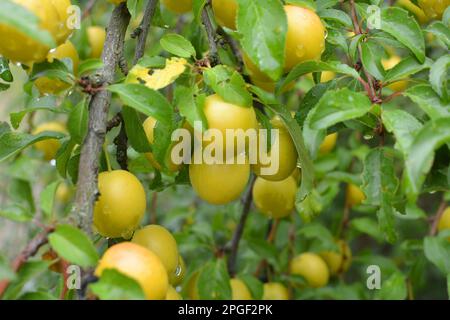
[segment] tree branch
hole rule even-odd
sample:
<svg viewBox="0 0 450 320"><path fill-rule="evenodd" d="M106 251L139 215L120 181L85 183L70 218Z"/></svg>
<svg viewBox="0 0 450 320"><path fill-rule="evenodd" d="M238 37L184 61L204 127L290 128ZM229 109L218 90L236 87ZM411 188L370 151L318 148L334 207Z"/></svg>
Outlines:
<svg viewBox="0 0 450 320"><path fill-rule="evenodd" d="M111 93L106 90L100 90L93 95L89 107L89 121L88 132L82 147L81 152L75 205L73 211L78 214L79 220L79 226L88 234L92 234L92 227L93 208L98 196L98 189L97 182L99 163L99 159L105 139L108 112L111 100ZM110 19L104 49L102 54L103 68L98 72L104 84L108 85L114 81L115 70L118 63L124 42L125 33L130 20L130 16L125 2L115 7Z"/></svg>
<svg viewBox="0 0 450 320"><path fill-rule="evenodd" d="M23 264L26 263L29 258L34 256L40 248L48 242L48 235L55 230L53 226L50 226L45 228L42 232L37 235L29 242L25 248L14 260L11 266L12 270L16 272L20 269ZM7 288L9 284L9 280L0 281L0 299Z"/></svg>
<svg viewBox="0 0 450 320"><path fill-rule="evenodd" d="M242 71L244 66L243 59L238 43L228 34L225 31L222 27L219 27L217 31L219 35L221 35L229 45L238 63L238 71Z"/></svg>
<svg viewBox="0 0 450 320"><path fill-rule="evenodd" d="M236 270L236 261L239 245L240 240L242 236L245 225L248 215L250 211L252 200L252 191L256 178L255 176L252 176L247 192L243 199L243 208L241 216L240 221L233 235L230 253L228 259L228 271L231 277L235 276Z"/></svg>
<svg viewBox="0 0 450 320"><path fill-rule="evenodd" d="M210 50L209 57L210 62L211 66L214 66L220 63L220 59L218 53L218 49L216 36L215 31L211 22L208 10L209 5L205 5L205 6L202 11L201 18L206 31Z"/></svg>
<svg viewBox="0 0 450 320"><path fill-rule="evenodd" d="M128 139L125 128L125 124L122 117L121 113L119 113L119 115L122 119L121 123L122 123L119 134L117 136L114 140L114 144L116 145L116 155L117 161L119 164L122 170L128 170L128 160L127 155L128 143Z"/></svg>
<svg viewBox="0 0 450 320"><path fill-rule="evenodd" d="M133 36L137 38L137 42L135 54L133 64L134 66L138 61L138 60L144 56L147 37L149 32L150 27L158 2L157 0L149 0L145 9L143 17L141 22L138 28L134 31Z"/></svg>

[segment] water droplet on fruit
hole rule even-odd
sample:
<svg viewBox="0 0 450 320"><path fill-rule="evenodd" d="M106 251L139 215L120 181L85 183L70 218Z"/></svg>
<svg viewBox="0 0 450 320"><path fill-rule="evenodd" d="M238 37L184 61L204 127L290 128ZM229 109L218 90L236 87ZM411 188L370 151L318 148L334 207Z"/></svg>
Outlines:
<svg viewBox="0 0 450 320"><path fill-rule="evenodd" d="M296 48L295 53L298 58L301 58L305 55L306 51L305 53L305 48L302 44L298 44Z"/></svg>

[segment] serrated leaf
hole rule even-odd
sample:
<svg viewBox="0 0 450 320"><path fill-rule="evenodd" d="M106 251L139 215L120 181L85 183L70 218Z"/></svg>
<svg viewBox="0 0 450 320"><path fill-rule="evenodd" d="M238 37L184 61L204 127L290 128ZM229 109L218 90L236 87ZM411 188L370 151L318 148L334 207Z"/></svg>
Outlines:
<svg viewBox="0 0 450 320"><path fill-rule="evenodd" d="M61 257L69 262L77 264L83 267L90 267L95 266L98 260L98 255L96 250L89 238L81 231L69 225L59 225L54 232L49 235L49 242L52 247Z"/></svg>
<svg viewBox="0 0 450 320"><path fill-rule="evenodd" d="M310 121L309 124L312 129L325 129L340 122L360 117L367 113L370 109L372 105L368 97L361 93L355 92L346 88L327 91L322 97L315 107L311 111Z"/></svg>
<svg viewBox="0 0 450 320"><path fill-rule="evenodd" d="M421 84L407 89L404 93L404 95L410 98L414 102L432 119L438 119L442 117L450 116L450 105L444 104L436 93L431 87L430 85L425 84Z"/></svg>
<svg viewBox="0 0 450 320"><path fill-rule="evenodd" d="M405 169L404 182L406 190L406 194L410 200L415 199L420 192L421 187L425 179L426 174L429 172L433 163L435 150L444 144L450 142L450 117L446 117L439 119L430 121L424 125L422 129L417 133L407 153L405 160Z"/></svg>
<svg viewBox="0 0 450 320"><path fill-rule="evenodd" d="M284 66L285 54L285 48L287 25L287 18L280 0L267 0L263 2L256 0L238 0L239 9L237 16L237 29L242 37L240 41L243 49L253 63L264 73L274 80L278 80L282 74Z"/></svg>
<svg viewBox="0 0 450 320"><path fill-rule="evenodd" d="M406 10L396 7L388 7L381 10L381 29L395 38L409 49L416 57L421 64L425 61L425 44L422 32L416 20L411 18Z"/></svg>
<svg viewBox="0 0 450 320"><path fill-rule="evenodd" d="M363 180L362 190L366 196L364 203L380 207L377 214L379 221L380 229L385 233L389 242L394 242L397 237L395 229L394 209L392 203L399 185L399 181L395 174L394 161L394 154L389 148L380 147L370 151L367 155L364 161Z"/></svg>
<svg viewBox="0 0 450 320"><path fill-rule="evenodd" d="M450 55L449 54L442 56L431 66L429 78L430 83L432 87L444 101L448 101L448 82L447 71L450 66Z"/></svg>
<svg viewBox="0 0 450 320"><path fill-rule="evenodd" d="M244 274L242 274L238 276L239 279L243 281L249 290L253 299L257 300L261 300L264 294L263 283L253 276Z"/></svg>
<svg viewBox="0 0 450 320"><path fill-rule="evenodd" d="M244 107L252 107L252 97L248 91L244 80L238 72L224 65L220 65L213 68L210 68L204 71L204 80L224 101Z"/></svg>
<svg viewBox="0 0 450 320"><path fill-rule="evenodd" d="M89 285L90 290L97 296L102 300L145 300L145 296L143 290L137 281L125 275L114 269L104 269L99 281L95 283Z"/></svg>
<svg viewBox="0 0 450 320"><path fill-rule="evenodd" d="M121 99L126 105L135 109L140 112L144 113L145 115L154 117L156 120L169 125L172 123L173 113L172 107L166 98L162 94L143 85L137 84L117 84L108 87L108 90L118 94Z"/></svg>
<svg viewBox="0 0 450 320"><path fill-rule="evenodd" d="M361 77L356 70L345 64L343 64L337 61L321 62L323 61L306 61L296 66L290 71L288 75L277 83L277 87L276 91L278 95L285 87L293 81L297 80L300 76L314 72L330 71L341 74L348 75L357 79Z"/></svg>
<svg viewBox="0 0 450 320"><path fill-rule="evenodd" d="M195 49L192 45L187 39L180 35L171 33L164 35L160 41L161 47L170 53L183 58L195 57L196 53Z"/></svg>
<svg viewBox="0 0 450 320"><path fill-rule="evenodd" d="M404 110L396 109L390 110L384 110L382 114L382 120L384 125L388 131L394 134L396 141L395 145L396 149L400 150L405 154L410 147L414 137L417 132L422 128L422 124L412 115Z"/></svg>
<svg viewBox="0 0 450 320"><path fill-rule="evenodd" d="M362 53L361 57L362 63L365 69L374 77L379 80L383 80L385 72L381 64L380 56L378 53L379 45L371 41L361 42L361 49Z"/></svg>
<svg viewBox="0 0 450 320"><path fill-rule="evenodd" d="M230 279L226 268L225 259L217 259L217 260L208 262L201 270L197 283L198 287L198 291L200 299L213 300L227 300L231 299L231 294Z"/></svg>
<svg viewBox="0 0 450 320"><path fill-rule="evenodd" d="M37 135L32 135L24 133L14 132L6 132L0 136L0 162L5 160L10 157L16 154L29 146L37 142L49 139L58 139L62 138L65 134L54 132L44 132Z"/></svg>
<svg viewBox="0 0 450 320"><path fill-rule="evenodd" d="M188 122L193 128L196 121L201 121L203 130L207 130L208 126L207 121L202 108L199 103L196 102L195 95L196 94L195 89L183 86L177 86L174 93L175 101L174 103L180 111L180 114L185 117Z"/></svg>
<svg viewBox="0 0 450 320"><path fill-rule="evenodd" d="M444 24L443 22L439 21L435 21L428 26L427 25L426 31L431 33L437 37L439 39L446 45L447 49L450 48L450 32L449 27Z"/></svg>
<svg viewBox="0 0 450 320"><path fill-rule="evenodd" d="M403 79L409 76L417 73L425 69L430 68L432 61L426 57L425 63L422 64L418 63L416 59L412 57L408 57L403 59L396 65L392 68L388 70L384 78L384 82L388 83Z"/></svg>

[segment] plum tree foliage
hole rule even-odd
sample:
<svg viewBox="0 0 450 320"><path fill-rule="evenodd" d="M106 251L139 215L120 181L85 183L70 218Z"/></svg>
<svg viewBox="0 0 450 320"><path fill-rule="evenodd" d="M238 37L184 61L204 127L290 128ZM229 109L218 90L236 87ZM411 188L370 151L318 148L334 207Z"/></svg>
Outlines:
<svg viewBox="0 0 450 320"><path fill-rule="evenodd" d="M0 298L5 299L290 299L447 299L450 293L450 98L449 90L450 2L446 0L345 0L179 0L1 0L0 5ZM181 154L182 164L173 159L178 150L175 132L187 133L189 150L203 149L222 162L191 163L195 155ZM278 136L245 140L231 149L226 142L239 140L225 135L229 131L278 130ZM369 265L381 271L381 290L372 290L366 286ZM265 174L264 158L277 153L280 165L274 174ZM81 289L65 285L76 267L84 270ZM265 148L252 164L252 152ZM221 135L224 148L213 149Z"/></svg>

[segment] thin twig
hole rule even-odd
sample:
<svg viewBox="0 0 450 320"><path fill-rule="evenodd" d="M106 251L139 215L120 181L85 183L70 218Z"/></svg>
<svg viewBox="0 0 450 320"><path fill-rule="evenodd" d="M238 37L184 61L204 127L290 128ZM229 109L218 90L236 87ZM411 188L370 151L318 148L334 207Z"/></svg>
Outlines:
<svg viewBox="0 0 450 320"><path fill-rule="evenodd" d="M50 226L45 228L42 232L37 235L29 242L25 248L14 260L10 268L15 272L19 271L22 265L27 262L27 260L35 255L40 248L48 242L48 235L56 229L52 226ZM0 281L0 299L7 288L9 284L9 280Z"/></svg>
<svg viewBox="0 0 450 320"><path fill-rule="evenodd" d="M100 90L92 96L89 107L89 120L88 133L82 146L79 167L79 171L75 204L73 211L78 215L80 227L88 234L92 234L92 226L93 208L98 196L98 190L97 181L99 166L99 159L105 139L108 113L112 95L108 90ZM114 81L115 70L118 63L120 53L124 44L125 33L130 20L130 15L125 2L114 8L107 30L107 35L102 55L103 67L98 73L106 85Z"/></svg>
<svg viewBox="0 0 450 320"><path fill-rule="evenodd" d="M432 222L429 233L430 236L433 236L437 234L437 230L438 228L439 222L447 206L447 204L444 198L442 198L441 202L433 219Z"/></svg>
<svg viewBox="0 0 450 320"><path fill-rule="evenodd" d="M120 113L117 113L114 117L109 120L107 124L107 132L111 131L114 128L119 126L122 122L122 117Z"/></svg>
<svg viewBox="0 0 450 320"><path fill-rule="evenodd" d="M89 0L89 1L86 5L82 15L82 19L84 19L88 17L94 6L96 2L96 0Z"/></svg>
<svg viewBox="0 0 450 320"><path fill-rule="evenodd" d="M211 22L211 21L208 10L209 5L205 5L205 6L202 11L201 18L206 31L210 50L209 54L210 66L214 66L220 63L220 59L218 53L217 39L216 36L215 31Z"/></svg>
<svg viewBox="0 0 450 320"><path fill-rule="evenodd" d="M128 139L127 134L125 128L125 123L122 119L122 124L119 133L115 139L114 138L114 143L116 146L116 158L122 170L128 170L128 160L127 155L128 143ZM119 115L122 118L122 116L120 112Z"/></svg>
<svg viewBox="0 0 450 320"><path fill-rule="evenodd" d="M134 34L137 38L137 42L135 54L133 64L134 65L144 56L147 37L149 32L150 27L158 2L157 0L149 0L145 9L143 17L141 22Z"/></svg>
<svg viewBox="0 0 450 320"><path fill-rule="evenodd" d="M158 193L156 192L154 192L152 196L152 201L150 211L150 220L152 224L156 224L157 222L157 214L156 209L157 211L157 205Z"/></svg>
<svg viewBox="0 0 450 320"><path fill-rule="evenodd" d="M225 31L222 27L219 27L217 31L219 35L221 35L229 45L238 63L238 71L242 71L244 66L242 54L239 46L237 42L228 34Z"/></svg>
<svg viewBox="0 0 450 320"><path fill-rule="evenodd" d="M243 199L243 207L241 217L238 225L233 235L230 253L228 259L228 271L231 277L235 276L236 270L236 262L239 245L242 236L246 221L250 211L252 200L252 191L254 183L256 179L253 175L247 191Z"/></svg>

